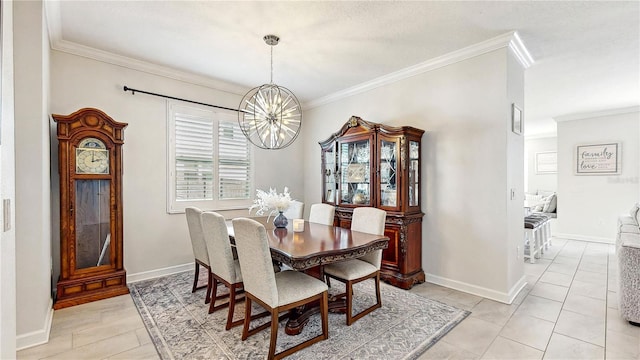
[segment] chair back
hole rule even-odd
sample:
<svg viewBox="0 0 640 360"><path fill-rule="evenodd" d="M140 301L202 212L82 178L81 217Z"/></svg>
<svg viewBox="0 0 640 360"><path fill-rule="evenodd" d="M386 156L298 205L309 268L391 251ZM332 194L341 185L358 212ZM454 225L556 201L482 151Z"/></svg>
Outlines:
<svg viewBox="0 0 640 360"><path fill-rule="evenodd" d="M197 260L209 266L210 264L209 258L204 238L201 219L202 210L196 207L186 207L185 212L188 226L194 257Z"/></svg>
<svg viewBox="0 0 640 360"><path fill-rule="evenodd" d="M369 207L357 207L359 208L354 208L352 217L351 230L356 231L378 235L384 235L385 222L386 216L386 211L380 209ZM365 255L359 259L370 263L380 269L382 257L382 250L376 250Z"/></svg>
<svg viewBox="0 0 640 360"><path fill-rule="evenodd" d="M311 204L309 219L309 222L317 223L327 225L333 225L334 222L335 208L334 206L322 203Z"/></svg>
<svg viewBox="0 0 640 360"><path fill-rule="evenodd" d="M241 274L236 274L236 270L233 257L233 254L224 216L214 212L203 212L201 216L205 242L208 252L210 263L210 267L212 272L226 281L233 284L241 281Z"/></svg>
<svg viewBox="0 0 640 360"><path fill-rule="evenodd" d="M289 208L283 212L283 215L288 219L302 219L304 215L304 203L296 200L292 200L290 204Z"/></svg>
<svg viewBox="0 0 640 360"><path fill-rule="evenodd" d="M246 218L237 218L232 220L237 251L241 269L243 274L243 282L245 290L271 307L274 308L278 306L278 295L272 261L265 227L257 221Z"/></svg>

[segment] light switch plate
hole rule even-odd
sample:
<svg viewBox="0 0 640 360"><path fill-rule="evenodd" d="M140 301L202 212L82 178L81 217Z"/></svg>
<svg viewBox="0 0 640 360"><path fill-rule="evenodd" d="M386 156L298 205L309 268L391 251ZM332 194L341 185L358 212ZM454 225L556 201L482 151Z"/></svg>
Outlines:
<svg viewBox="0 0 640 360"><path fill-rule="evenodd" d="M5 232L10 230L11 228L11 199L3 199L3 231Z"/></svg>

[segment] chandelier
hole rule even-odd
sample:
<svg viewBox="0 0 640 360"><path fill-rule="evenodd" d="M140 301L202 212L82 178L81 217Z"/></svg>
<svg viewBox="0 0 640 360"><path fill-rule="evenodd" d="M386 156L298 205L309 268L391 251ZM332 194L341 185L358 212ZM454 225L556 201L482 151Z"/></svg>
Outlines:
<svg viewBox="0 0 640 360"><path fill-rule="evenodd" d="M239 105L238 120L240 128L247 139L256 146L263 149L281 149L290 145L297 137L300 131L302 118L302 109L296 96L288 89L273 83L273 46L277 45L280 37L273 35L267 35L263 37L266 44L271 47L271 74L270 83L253 88L243 97Z"/></svg>

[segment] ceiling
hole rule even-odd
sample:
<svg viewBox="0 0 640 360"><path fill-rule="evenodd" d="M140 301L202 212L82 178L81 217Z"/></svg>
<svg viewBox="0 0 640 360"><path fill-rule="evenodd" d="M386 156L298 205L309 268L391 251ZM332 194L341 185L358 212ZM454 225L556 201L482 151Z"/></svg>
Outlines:
<svg viewBox="0 0 640 360"><path fill-rule="evenodd" d="M556 116L640 105L640 2L582 1L472 1L468 2L448 1L399 2L339 1L308 2L252 1L45 1L51 40L53 49L88 49L108 58L112 54L232 84L231 91L242 94L249 88L270 82L270 49L261 38L268 33L278 35L282 40L273 50L273 82L293 91L304 104L468 46L514 31L518 33L535 62L525 73L525 135L554 133Z"/></svg>

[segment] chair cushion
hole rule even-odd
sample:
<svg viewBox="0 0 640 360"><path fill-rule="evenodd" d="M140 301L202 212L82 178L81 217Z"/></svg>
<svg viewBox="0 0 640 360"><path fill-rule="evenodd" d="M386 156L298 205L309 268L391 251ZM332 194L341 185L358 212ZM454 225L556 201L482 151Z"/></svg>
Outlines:
<svg viewBox="0 0 640 360"><path fill-rule="evenodd" d="M356 259L352 259L354 260L350 260L333 263L325 266L323 271L327 274L343 279L348 280L352 280L356 279L372 274L378 270L375 266L367 262Z"/></svg>
<svg viewBox="0 0 640 360"><path fill-rule="evenodd" d="M322 281L298 271L283 271L275 274L278 297L278 302L277 306L281 306L293 303L321 293L328 290L327 285Z"/></svg>

